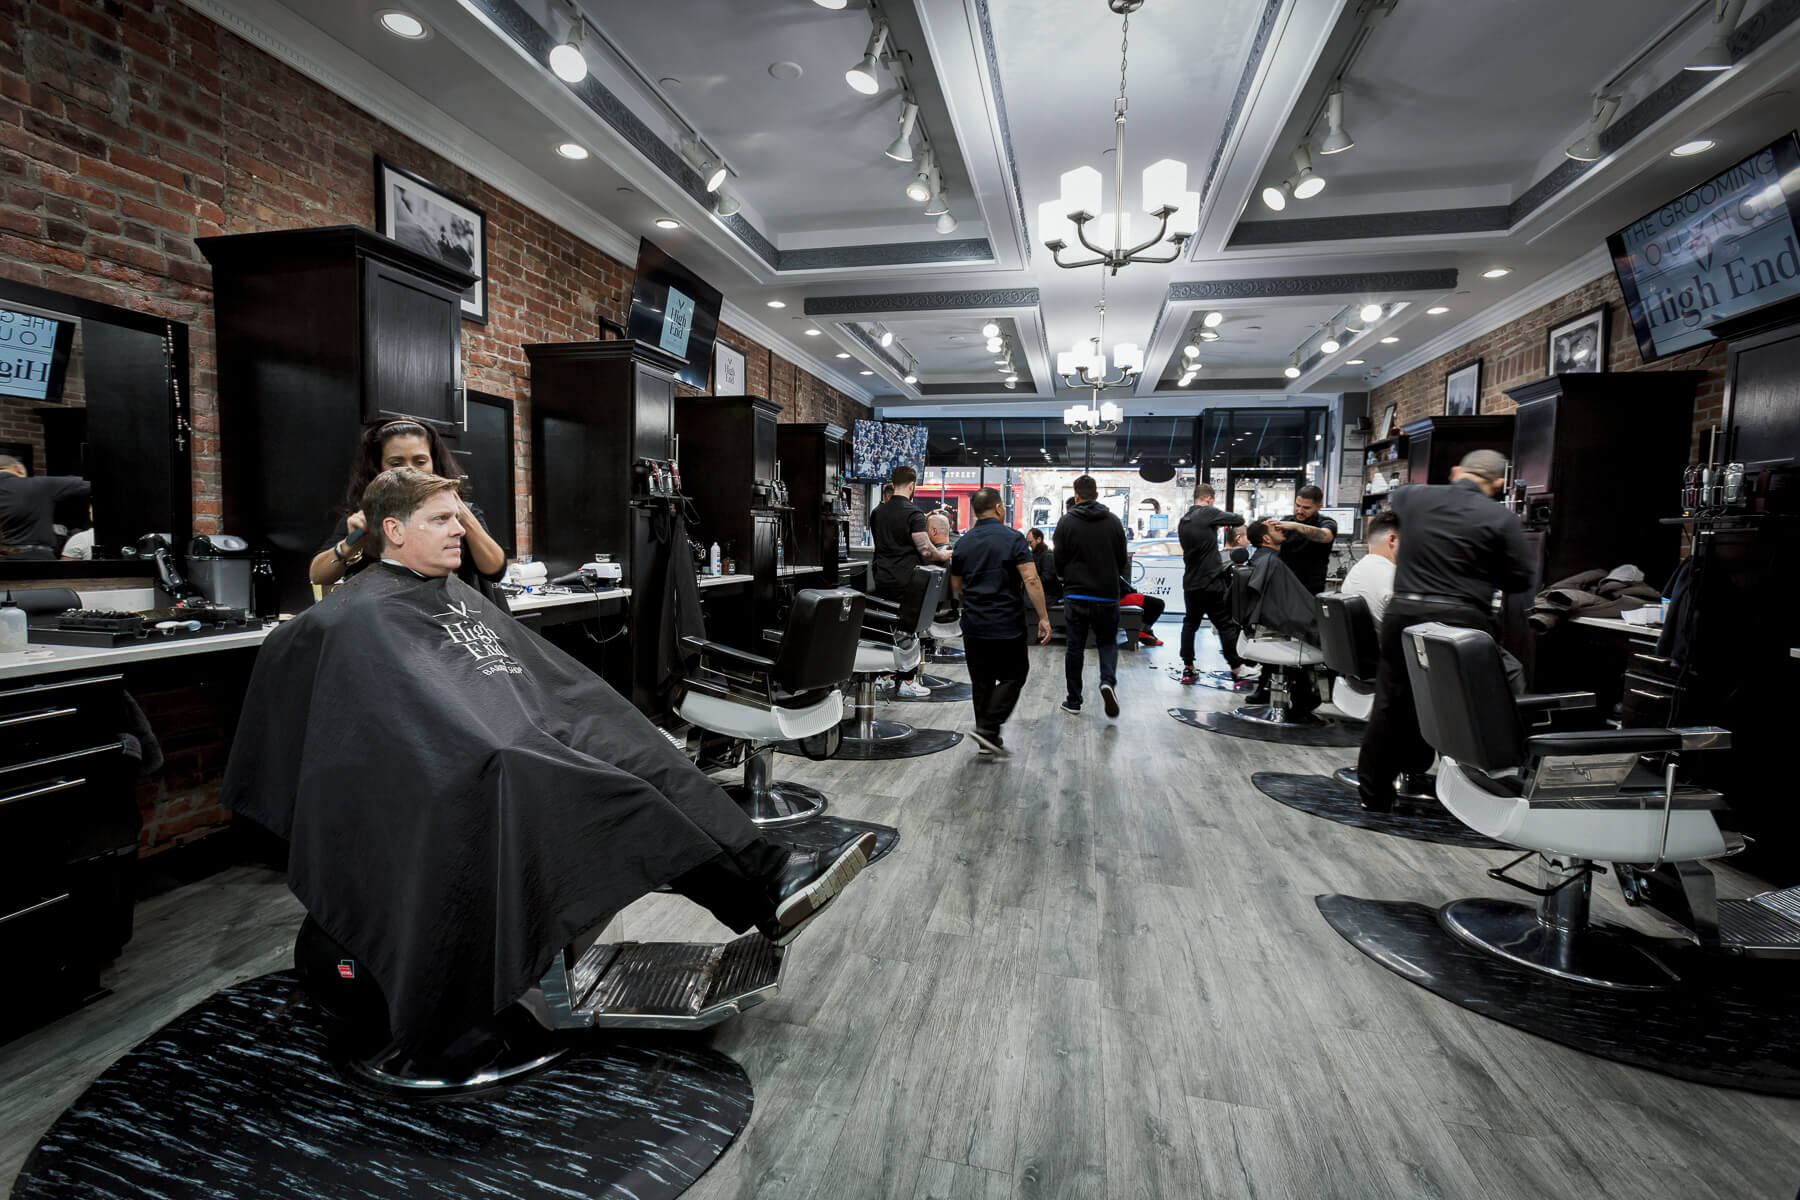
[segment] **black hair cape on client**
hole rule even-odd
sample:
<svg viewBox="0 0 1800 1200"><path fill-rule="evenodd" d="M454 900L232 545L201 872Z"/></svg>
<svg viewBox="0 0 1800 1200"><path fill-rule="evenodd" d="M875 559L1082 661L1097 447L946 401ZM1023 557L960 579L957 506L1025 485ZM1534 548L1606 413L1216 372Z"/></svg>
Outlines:
<svg viewBox="0 0 1800 1200"><path fill-rule="evenodd" d="M523 627L454 575L431 579L383 562L357 575L304 614L271 632L258 655L226 773L224 803L289 842L288 883L316 922L370 970L386 998L394 1049L433 1048L498 1013L536 983L561 948L638 897L720 854L741 850L757 838L756 829L725 793L598 676Z"/></svg>

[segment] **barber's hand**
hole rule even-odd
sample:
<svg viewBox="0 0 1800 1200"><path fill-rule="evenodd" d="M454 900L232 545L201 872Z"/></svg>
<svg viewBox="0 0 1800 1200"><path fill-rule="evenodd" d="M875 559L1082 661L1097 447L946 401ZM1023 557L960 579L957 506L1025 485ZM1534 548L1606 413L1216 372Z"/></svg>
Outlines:
<svg viewBox="0 0 1800 1200"><path fill-rule="evenodd" d="M1047 617L1039 618L1037 626L1037 636L1039 644L1046 644L1050 641L1052 634L1051 625Z"/></svg>
<svg viewBox="0 0 1800 1200"><path fill-rule="evenodd" d="M348 516L346 522L348 533L367 533L367 523L363 512L359 509Z"/></svg>
<svg viewBox="0 0 1800 1200"><path fill-rule="evenodd" d="M484 528L459 494L456 498L457 507L455 515L459 523L466 527Z"/></svg>

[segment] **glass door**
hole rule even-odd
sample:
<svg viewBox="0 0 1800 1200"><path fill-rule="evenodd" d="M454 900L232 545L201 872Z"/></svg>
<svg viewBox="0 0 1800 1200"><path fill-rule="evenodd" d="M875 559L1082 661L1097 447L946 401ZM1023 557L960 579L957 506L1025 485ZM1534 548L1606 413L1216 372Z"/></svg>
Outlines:
<svg viewBox="0 0 1800 1200"><path fill-rule="evenodd" d="M1228 473L1227 492L1229 499L1228 510L1242 515L1247 522L1266 519L1282 519L1292 514L1298 490L1305 485L1306 477L1304 471L1254 471L1233 469Z"/></svg>

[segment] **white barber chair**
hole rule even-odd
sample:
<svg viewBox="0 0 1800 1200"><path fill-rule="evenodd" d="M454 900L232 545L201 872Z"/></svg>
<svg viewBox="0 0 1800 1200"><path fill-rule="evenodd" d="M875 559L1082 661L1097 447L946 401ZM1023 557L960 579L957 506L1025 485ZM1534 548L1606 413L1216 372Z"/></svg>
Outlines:
<svg viewBox="0 0 1800 1200"><path fill-rule="evenodd" d="M905 723L875 719L876 687L880 675L911 671L923 662L923 636L928 632L947 584L947 573L941 566L917 566L899 603L869 596L864 615L862 638L857 647L854 664L855 697L853 715L843 731L843 742L857 757L884 757L883 748L900 749L919 732Z"/></svg>
<svg viewBox="0 0 1800 1200"><path fill-rule="evenodd" d="M1716 727L1610 729L1532 734L1522 714L1593 704L1589 693L1515 697L1510 693L1498 647L1485 632L1426 622L1406 629L1407 661L1423 735L1441 755L1437 796L1451 813L1480 833L1528 852L1489 876L1537 896L1535 905L1480 897L1455 901L1438 910L1440 923L1460 939L1510 961L1559 978L1610 989L1655 990L1677 982L1667 967L1620 929L1590 922L1591 877L1612 862L1627 902L1649 904L1701 946L1758 956L1800 957L1800 909L1788 893L1771 893L1746 901L1717 901L1705 862L1742 850L1743 840L1719 825L1725 803L1719 792L1675 782L1680 752L1727 748L1730 734ZM1535 854L1540 877L1536 886L1512 879L1505 871Z"/></svg>
<svg viewBox="0 0 1800 1200"><path fill-rule="evenodd" d="M1311 671L1324 662L1324 650L1300 639L1252 626L1248 581L1251 574L1247 566L1232 568L1230 599L1234 617L1241 629L1237 652L1244 660L1258 664L1269 687L1270 702L1265 705L1244 705L1233 710L1237 718L1280 727L1303 728L1326 724L1319 717L1295 712L1292 703L1292 689L1299 672Z"/></svg>
<svg viewBox="0 0 1800 1200"><path fill-rule="evenodd" d="M828 801L816 788L771 778L776 745L828 732L842 720L842 697L837 687L859 663L865 596L848 588L801 590L795 597L773 659L702 638L683 638L684 650L698 657L698 667L685 678L675 712L692 725L746 743L745 780L726 789L756 824L766 826L793 824L819 815Z"/></svg>

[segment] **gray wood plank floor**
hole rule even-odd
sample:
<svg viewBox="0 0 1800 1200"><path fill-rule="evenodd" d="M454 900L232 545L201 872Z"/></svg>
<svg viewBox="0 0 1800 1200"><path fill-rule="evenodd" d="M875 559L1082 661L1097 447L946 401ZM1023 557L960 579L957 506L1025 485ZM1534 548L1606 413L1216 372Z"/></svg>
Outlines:
<svg viewBox="0 0 1800 1200"><path fill-rule="evenodd" d="M1120 659L1122 718L1107 722L1093 693L1080 719L1060 714L1062 647L1033 650L1033 676L1007 736L1014 758L982 761L969 742L943 754L888 764L779 760L780 774L826 789L838 813L900 826L903 843L795 946L782 996L711 1035L756 1080L756 1112L743 1137L689 1194L699 1200L737 1197L998 1200L1008 1197L1413 1197L1492 1198L1658 1195L1735 1200L1792 1197L1800 1180L1800 1103L1709 1089L1577 1054L1457 1009L1379 968L1339 939L1315 913L1313 895L1329 891L1430 902L1501 890L1481 874L1499 855L1382 837L1309 818L1266 799L1248 784L1255 769L1328 773L1355 751L1277 747L1205 733L1169 720L1167 706L1229 708L1234 697L1171 682L1172 643ZM137 935L109 976L113 995L0 1050L0 1180L10 1180L39 1134L104 1066L161 1023L221 985L285 966L301 912L276 874L241 868L139 906ZM703 913L672 897L647 897L620 919L626 937L712 939L722 933ZM968 730L968 705L890 705L886 717ZM1650 928L1603 882L1596 891L1600 915ZM1744 881L1723 870L1721 894L1744 895Z"/></svg>

